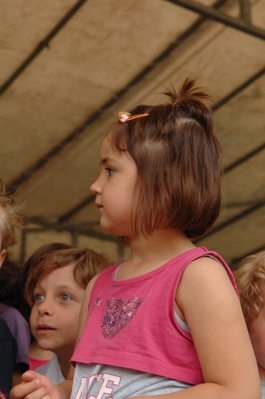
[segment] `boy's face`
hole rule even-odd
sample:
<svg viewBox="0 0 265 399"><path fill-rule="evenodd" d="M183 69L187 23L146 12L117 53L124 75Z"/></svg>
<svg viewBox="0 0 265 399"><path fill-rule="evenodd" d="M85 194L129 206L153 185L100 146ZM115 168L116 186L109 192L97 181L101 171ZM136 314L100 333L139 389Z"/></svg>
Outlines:
<svg viewBox="0 0 265 399"><path fill-rule="evenodd" d="M85 290L75 280L73 275L74 265L70 265L43 273L40 277L34 291L34 303L31 311L30 320L30 324L32 332L39 346L43 349L50 350L57 354L66 358L71 356L73 352L77 335L80 309Z"/></svg>
<svg viewBox="0 0 265 399"><path fill-rule="evenodd" d="M257 317L253 319L250 325L249 329L249 333L252 344L257 361L260 373L262 379L265 380L265 307L264 305ZM265 294L263 294L264 300L265 298Z"/></svg>

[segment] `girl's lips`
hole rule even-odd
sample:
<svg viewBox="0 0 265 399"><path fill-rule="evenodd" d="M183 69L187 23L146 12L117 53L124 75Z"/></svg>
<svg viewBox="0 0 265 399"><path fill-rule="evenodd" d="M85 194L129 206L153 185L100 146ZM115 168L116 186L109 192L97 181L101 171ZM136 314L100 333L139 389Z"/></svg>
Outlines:
<svg viewBox="0 0 265 399"><path fill-rule="evenodd" d="M103 206L99 204L95 203L97 204L95 204L97 208L101 211L103 208Z"/></svg>

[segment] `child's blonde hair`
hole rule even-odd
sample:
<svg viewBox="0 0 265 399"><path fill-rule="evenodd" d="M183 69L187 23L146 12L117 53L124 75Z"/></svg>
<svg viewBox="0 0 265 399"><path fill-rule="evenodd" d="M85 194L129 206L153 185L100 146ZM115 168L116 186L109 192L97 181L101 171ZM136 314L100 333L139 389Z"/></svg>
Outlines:
<svg viewBox="0 0 265 399"><path fill-rule="evenodd" d="M250 326L252 321L259 313L264 305L265 281L265 251L262 251L255 254L248 256L241 261L239 268L234 271L234 274L240 296L241 305L248 329Z"/></svg>
<svg viewBox="0 0 265 399"><path fill-rule="evenodd" d="M211 96L201 88L195 86L195 81L186 78L178 93L173 88L165 93L170 98L170 102L158 106L140 105L129 113L133 115L149 114L147 116L130 118L125 123L121 120L111 127L107 135L115 151L128 152L136 163L138 176L135 197L132 221L132 227L135 235L140 233L148 237L157 229L174 228L184 232L188 237L193 238L201 235L211 227L219 215L221 204L221 181L222 171L220 146L213 132L214 128L213 115L204 101L211 100Z"/></svg>
<svg viewBox="0 0 265 399"><path fill-rule="evenodd" d="M0 228L2 233L2 243L0 243L0 249L5 249L10 246L15 244L17 242L16 229L24 227L24 220L21 211L21 207L16 205L14 198L12 196L13 192L7 192L4 183L0 179L0 211L4 211L3 212L4 217L0 224Z"/></svg>
<svg viewBox="0 0 265 399"><path fill-rule="evenodd" d="M86 288L87 284L93 277L112 264L112 262L108 256L104 254L100 254L91 249L87 248L81 249L71 245L56 243L52 243L43 246L33 253L26 263L24 268L25 282L25 298L31 307L34 302L34 289L39 279L45 272L53 270L73 264L74 264L74 277L76 281L81 287Z"/></svg>

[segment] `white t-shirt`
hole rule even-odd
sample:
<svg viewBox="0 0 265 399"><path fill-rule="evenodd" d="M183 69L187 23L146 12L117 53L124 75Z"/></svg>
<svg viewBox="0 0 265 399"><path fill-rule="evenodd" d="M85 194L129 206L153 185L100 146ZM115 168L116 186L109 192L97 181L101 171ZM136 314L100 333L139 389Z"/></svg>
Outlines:
<svg viewBox="0 0 265 399"><path fill-rule="evenodd" d="M66 380L62 373L60 367L56 354L54 354L51 360L45 364L39 367L34 370L35 371L49 378L49 379L52 383L56 385Z"/></svg>

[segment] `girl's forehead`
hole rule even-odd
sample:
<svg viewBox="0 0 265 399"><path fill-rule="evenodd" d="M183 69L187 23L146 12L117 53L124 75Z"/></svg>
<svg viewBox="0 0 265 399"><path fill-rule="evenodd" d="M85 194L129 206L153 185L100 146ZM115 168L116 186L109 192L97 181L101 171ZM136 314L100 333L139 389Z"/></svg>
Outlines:
<svg viewBox="0 0 265 399"><path fill-rule="evenodd" d="M110 140L110 137L107 135L102 142L101 147L101 151L106 150L110 148L110 149L112 148Z"/></svg>
<svg viewBox="0 0 265 399"><path fill-rule="evenodd" d="M100 151L100 155L101 159L107 158L108 157L112 155L114 156L114 155L118 156L119 154L118 150L116 150L114 146L112 144L109 136L106 136L103 141L101 145Z"/></svg>
<svg viewBox="0 0 265 399"><path fill-rule="evenodd" d="M109 137L107 136L103 141L101 146L100 153L100 163L104 163L109 160L121 161L125 159L134 162L131 156L128 151L124 150L125 151L119 151L112 143Z"/></svg>

